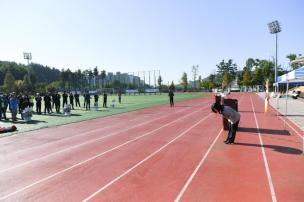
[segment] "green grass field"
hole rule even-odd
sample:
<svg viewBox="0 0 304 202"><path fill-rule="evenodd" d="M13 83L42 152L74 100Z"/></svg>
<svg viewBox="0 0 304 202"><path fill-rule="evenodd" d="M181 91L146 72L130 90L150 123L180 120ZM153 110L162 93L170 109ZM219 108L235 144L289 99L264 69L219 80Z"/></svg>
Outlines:
<svg viewBox="0 0 304 202"><path fill-rule="evenodd" d="M88 111L83 108L83 97L80 98L81 107L71 111L71 116L65 116L62 112L62 107L60 115L55 113L49 114L43 114L41 115L33 114L32 121L26 122L20 119L16 122L14 124L18 129L17 133L48 127L62 125L70 123L75 122L103 117L112 115L136 110L165 104L169 104L168 94L156 95L152 95L122 95L122 104L119 104L117 96L108 96L108 108L102 108L102 96L99 97L99 106L98 111L94 111L93 106L94 100L92 96L91 103L91 111ZM197 93L176 93L175 98L175 102L201 97L206 95ZM0 121L0 127L4 127L12 125L10 112L7 112L7 117L11 120L7 121ZM116 101L116 106L114 109L110 106L114 98ZM3 133L5 134L0 134L0 136L5 136L13 134L11 133ZM42 106L42 112L44 112L44 106ZM20 113L16 117L20 118ZM55 111L55 109L52 110Z"/></svg>

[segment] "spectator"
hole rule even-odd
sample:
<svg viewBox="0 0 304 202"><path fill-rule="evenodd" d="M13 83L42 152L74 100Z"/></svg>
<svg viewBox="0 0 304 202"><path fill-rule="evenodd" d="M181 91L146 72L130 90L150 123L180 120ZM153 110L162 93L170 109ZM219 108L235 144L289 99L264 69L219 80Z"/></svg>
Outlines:
<svg viewBox="0 0 304 202"><path fill-rule="evenodd" d="M36 112L37 114L41 114L41 103L42 99L39 93L36 93L36 98L35 96L36 104Z"/></svg>
<svg viewBox="0 0 304 202"><path fill-rule="evenodd" d="M76 104L76 108L78 105L80 107L79 95L76 90L75 96L74 94Z"/></svg>
<svg viewBox="0 0 304 202"><path fill-rule="evenodd" d="M73 110L74 108L74 96L72 92L70 92L69 96L70 104L72 107Z"/></svg>
<svg viewBox="0 0 304 202"><path fill-rule="evenodd" d="M63 102L63 106L64 108L65 104L68 104L67 101L68 96L66 92L64 90L63 96L62 94Z"/></svg>
<svg viewBox="0 0 304 202"><path fill-rule="evenodd" d="M12 114L12 120L13 122L17 121L17 116L16 118L17 114L18 106L18 101L14 92L11 95L9 102L10 109Z"/></svg>
<svg viewBox="0 0 304 202"><path fill-rule="evenodd" d="M103 98L103 107L106 108L107 108L107 93L104 93Z"/></svg>

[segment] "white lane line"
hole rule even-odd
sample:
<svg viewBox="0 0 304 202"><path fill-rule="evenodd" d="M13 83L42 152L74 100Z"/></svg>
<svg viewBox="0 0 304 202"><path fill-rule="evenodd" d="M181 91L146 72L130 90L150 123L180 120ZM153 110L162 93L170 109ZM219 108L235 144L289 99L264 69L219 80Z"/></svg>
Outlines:
<svg viewBox="0 0 304 202"><path fill-rule="evenodd" d="M166 144L157 150L152 153L148 156L136 164L120 175L105 185L89 196L83 200L83 202L87 202L88 201L104 190L128 174L136 168L154 156L168 146L178 139L183 136L187 133L192 129L204 121L209 117L210 117L211 113L210 112L207 116L200 120L190 127Z"/></svg>
<svg viewBox="0 0 304 202"><path fill-rule="evenodd" d="M115 136L132 129L148 124L151 122L167 117L168 117L168 114L165 115L148 121L147 121L119 131L110 133L110 134L84 142L80 144L75 145L70 147L64 148L66 149L59 150L53 153L48 154L41 157L30 160L16 165L11 167L0 170L0 174L4 172L24 166L34 162L38 161L57 155L71 150L76 148L81 147L88 144L94 143L97 141L103 140L103 139ZM188 109L183 109L176 113L176 114L179 113L186 111ZM96 132L96 130L92 130L94 131L90 131L83 133L86 134L93 132ZM208 105L207 107L203 107L202 109L208 108Z"/></svg>
<svg viewBox="0 0 304 202"><path fill-rule="evenodd" d="M263 140L262 140L260 131L256 116L255 109L253 105L252 97L250 96L251 103L253 112L254 112L255 123L256 123L259 139L261 147L264 163L268 180L268 182L271 194L272 202L276 202L277 201L274 186L272 180L272 179L268 162L265 151L264 146Z"/></svg>
<svg viewBox="0 0 304 202"><path fill-rule="evenodd" d="M212 143L209 147L207 151L202 159L191 175L188 179L184 186L183 187L174 201L177 202L179 202L187 189L192 181L196 174L203 164L207 158L210 152L217 141L220 135L223 131L223 129L222 128ZM243 96L241 96L239 104L243 101Z"/></svg>
<svg viewBox="0 0 304 202"><path fill-rule="evenodd" d="M24 148L26 149L19 150L13 153L14 155L25 152L31 150L36 149L41 147L45 147L47 144L48 146L50 145L62 142L66 140L73 139L71 138L79 137L90 134L91 133L98 132L102 132L103 130L108 129L114 128L120 125L121 123L116 124L112 125L108 125L110 124L106 122L100 124L102 125L107 123L107 126L102 128L97 128L89 131L83 132L81 132L78 134L61 139L58 140L53 142L48 142L44 144L40 144L36 146L33 146L29 148ZM141 118L135 118L127 120L130 122ZM58 128L59 130L61 129L59 128ZM53 136L52 138L54 138Z"/></svg>
<svg viewBox="0 0 304 202"><path fill-rule="evenodd" d="M101 131L105 129L113 128L120 125L122 123L118 123L118 124L111 125L110 127L103 128L99 128L93 129L89 131L77 134L73 136L70 136L66 138L56 141L43 144L39 144L38 146L34 146L29 148L27 148L20 150L14 152L14 155L19 153L38 148L43 147L46 145L50 145L55 144L59 142L71 139L75 137L87 135L91 133L92 132L97 132ZM110 117L111 116L105 117L100 117L96 119L92 119L94 120L92 121L98 121L96 120L104 118L106 120L100 120L103 121L97 124L105 125L103 124L109 125L110 120L111 122L110 118L128 118L125 116L135 115L139 112L138 110L136 111L132 111L125 113L120 114L116 114ZM84 123L86 123L92 120L85 120L83 121L74 123L63 125L55 126L54 129L56 126L59 130L65 127L71 126L71 124ZM152 115L168 115L164 113L166 112L160 111L162 112L154 113ZM138 117L132 119L128 119L128 121L132 121L140 119L143 119L141 118L136 118ZM139 116L152 116L150 115L152 114L143 114ZM16 136L9 136L6 138L15 138L16 140ZM188 109L182 109L182 110L175 112L178 113L186 110ZM165 106L162 106L161 109L165 109ZM146 109L140 109L143 110L147 110L148 108ZM198 104L194 106L197 106L201 104ZM39 137L44 137L40 135L39 135ZM22 138L24 137L22 136L18 136ZM26 132L24 133L28 133L30 132ZM51 137L54 138L54 136ZM208 101L210 100L205 100ZM52 128L47 128L50 129ZM0 140L1 142L1 138Z"/></svg>
<svg viewBox="0 0 304 202"><path fill-rule="evenodd" d="M179 121L195 113L200 112L201 112L201 108L200 110L194 111L173 121L166 124L162 126L144 134L137 137L126 142L108 150L96 155L89 158L65 169L64 169L53 174L43 178L33 183L15 191L8 194L0 197L0 200L4 200L14 195L32 187L43 182L48 180L61 174L71 170L75 168L93 160L106 154L110 152L118 149L130 143L137 141L137 140L154 133L155 132L161 129Z"/></svg>
<svg viewBox="0 0 304 202"><path fill-rule="evenodd" d="M200 168L207 158L207 157L215 144L217 141L219 137L223 130L222 128L212 143L209 147L207 151L200 162L199 163L183 187L174 201L177 202L179 202L187 189Z"/></svg>
<svg viewBox="0 0 304 202"><path fill-rule="evenodd" d="M287 121L288 120L290 121L296 125L296 126L300 128L300 127L291 120L286 118L284 119L288 119L287 120L285 120L281 117L279 117L283 122L284 120L286 124L293 130L296 134L297 135L301 138L303 138L303 134L302 136L296 129L293 129L295 128L291 126Z"/></svg>

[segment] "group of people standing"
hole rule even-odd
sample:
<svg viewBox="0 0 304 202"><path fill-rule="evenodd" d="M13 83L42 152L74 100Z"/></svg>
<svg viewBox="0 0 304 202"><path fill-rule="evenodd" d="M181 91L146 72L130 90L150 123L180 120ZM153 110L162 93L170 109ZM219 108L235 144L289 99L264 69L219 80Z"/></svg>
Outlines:
<svg viewBox="0 0 304 202"><path fill-rule="evenodd" d="M14 92L9 94L4 94L0 93L0 120L5 119L3 120L8 120L6 113L8 108L11 112L12 116L12 121L16 121L17 120L17 116L16 118L18 111L21 115L21 119L24 119L23 114L22 112L28 107L33 107L34 105L34 97L28 96L24 94L21 93L17 95Z"/></svg>
<svg viewBox="0 0 304 202"><path fill-rule="evenodd" d="M35 110L37 114L42 114L42 102L44 102L44 114L49 114L53 113L53 108L56 113L60 113L60 108L71 107L69 108L74 109L74 103L76 107L81 107L80 102L80 94L77 92L73 93L73 92L68 93L64 91L61 95L59 92L48 92L43 95L37 92L35 96L21 93L17 95L13 92L9 94L0 93L0 121L3 119L8 120L6 113L9 108L12 115L12 121L16 121L18 112L20 113L22 120L23 118L23 111L28 107L33 108L35 104ZM84 100L84 107L87 111L91 109L91 95L88 91L83 94ZM103 93L103 107L106 108L107 106L107 93ZM94 106L98 107L99 94L94 94ZM121 102L121 94L119 92L118 98L120 104Z"/></svg>

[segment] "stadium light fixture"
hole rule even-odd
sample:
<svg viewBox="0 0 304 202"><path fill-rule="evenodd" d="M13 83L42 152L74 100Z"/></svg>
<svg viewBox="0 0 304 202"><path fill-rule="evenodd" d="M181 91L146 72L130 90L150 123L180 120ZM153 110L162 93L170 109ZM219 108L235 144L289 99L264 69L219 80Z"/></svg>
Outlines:
<svg viewBox="0 0 304 202"><path fill-rule="evenodd" d="M275 34L276 38L276 49L275 66L275 93L277 90L277 71L278 55L278 33L281 32L281 27L278 21L276 20L274 21L273 21L269 23L268 22L268 26L270 34Z"/></svg>
<svg viewBox="0 0 304 202"><path fill-rule="evenodd" d="M32 56L30 52L23 52L24 60L25 58L28 62L28 66L29 65L29 61L32 60Z"/></svg>

